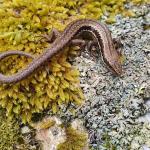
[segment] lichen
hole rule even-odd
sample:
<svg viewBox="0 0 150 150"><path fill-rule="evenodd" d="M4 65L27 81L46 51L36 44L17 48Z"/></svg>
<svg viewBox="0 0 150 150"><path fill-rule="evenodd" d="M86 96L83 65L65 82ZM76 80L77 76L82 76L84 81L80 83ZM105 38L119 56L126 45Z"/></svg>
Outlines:
<svg viewBox="0 0 150 150"><path fill-rule="evenodd" d="M146 146L150 147L150 135L149 137L150 133L150 124L148 123L143 123L143 125L142 126L138 125L134 125L136 126L134 128L130 128L125 132L124 133L124 137L119 139L118 143L115 143L113 139L113 135L115 138L117 135L116 133L115 135L115 131L111 133L112 135L111 135L107 133L103 135L103 139L105 142L103 144L102 149L109 149L114 150L121 149L118 144L124 144L124 149L136 150L139 149L137 150L142 150L144 145L148 145Z"/></svg>
<svg viewBox="0 0 150 150"><path fill-rule="evenodd" d="M105 133L103 136L103 140L105 141L103 144L103 148L110 150L117 150L116 146L113 144L111 140L109 135L107 134L109 133Z"/></svg>
<svg viewBox="0 0 150 150"><path fill-rule="evenodd" d="M19 0L2 0L0 4L0 17L1 21L0 28L0 53L9 50L19 50L31 53L36 57L43 53L44 49L50 46L50 43L46 42L46 40L41 40L41 35L47 34L51 31L52 27L54 27L60 30L63 30L69 22L78 18L89 18L96 19L100 18L104 15L108 17L107 22L111 23L115 21L114 16L120 12L126 16L133 16L133 11L125 9L124 4L128 1L122 0L118 2L117 0L109 1L111 0L101 0L103 1L95 0L81 1L77 0L73 1L65 0L61 1L57 0L25 0L27 1ZM84 97L81 89L79 85L79 73L76 68L69 63L68 58L71 54L76 54L76 50L74 48L68 47L58 54L49 60L48 64L42 67L26 79L18 83L14 84L0 84L0 105L7 110L7 116L10 118L21 116L23 122L30 122L33 113L41 112L45 109L52 109L55 114L59 111L59 106L63 104L67 105L68 103L72 102L79 105L83 102ZM13 56L1 61L0 72L1 72L7 75L16 73L19 70L23 68L33 60L23 57ZM138 0L139 4L142 0ZM137 3L137 0L133 1Z"/></svg>

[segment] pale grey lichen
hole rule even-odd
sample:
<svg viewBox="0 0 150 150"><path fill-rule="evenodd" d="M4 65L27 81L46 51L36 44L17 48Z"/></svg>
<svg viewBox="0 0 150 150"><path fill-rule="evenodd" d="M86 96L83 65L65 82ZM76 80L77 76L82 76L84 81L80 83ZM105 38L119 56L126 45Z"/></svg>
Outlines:
<svg viewBox="0 0 150 150"><path fill-rule="evenodd" d="M85 119L85 125L89 132L90 144L94 149L103 150L113 149L116 150L142 150L144 145L150 147L149 143L150 141L149 135L150 133L149 122L140 121L138 117L143 116L150 110L150 106L146 104L146 100L150 99L148 90L150 86L149 74L150 58L149 52L150 46L149 44L150 38L149 30L145 30L143 27L144 21L149 15L148 6L142 6L138 8L134 8L134 11L139 11L137 18L131 18L133 19L125 18L123 19L119 14L117 17L117 23L109 26L112 31L113 37L120 37L123 44L123 54L126 58L125 63L123 67L124 72L122 77L113 77L112 75L106 68L101 60L97 60L94 58L89 60L90 57L87 57L84 53L84 57L78 57L75 63L83 74L81 72L81 85L83 85L83 89L87 100L84 106L77 112L77 117ZM94 79L97 78L97 81ZM128 6L132 8L132 6Z"/></svg>

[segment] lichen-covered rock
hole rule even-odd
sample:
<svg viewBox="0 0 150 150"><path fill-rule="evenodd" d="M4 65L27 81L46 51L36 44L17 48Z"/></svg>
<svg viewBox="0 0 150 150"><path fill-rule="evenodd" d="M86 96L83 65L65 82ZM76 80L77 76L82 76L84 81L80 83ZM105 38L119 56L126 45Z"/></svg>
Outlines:
<svg viewBox="0 0 150 150"><path fill-rule="evenodd" d="M45 118L41 121L37 123L33 124L33 126L36 130L36 138L41 144L42 150L56 150L58 145L59 144L65 141L66 140L66 136L65 129L64 130L61 126L62 123L60 119L56 117L49 117Z"/></svg>
<svg viewBox="0 0 150 150"><path fill-rule="evenodd" d="M41 121L37 123L32 124L32 125L36 130L36 139L40 141L42 146L42 150L72 150L70 149L79 150L88 150L88 136L87 132L84 128L81 121L79 120L74 120L71 124L66 127L64 123L57 117L53 116L54 117L47 117L45 118Z"/></svg>

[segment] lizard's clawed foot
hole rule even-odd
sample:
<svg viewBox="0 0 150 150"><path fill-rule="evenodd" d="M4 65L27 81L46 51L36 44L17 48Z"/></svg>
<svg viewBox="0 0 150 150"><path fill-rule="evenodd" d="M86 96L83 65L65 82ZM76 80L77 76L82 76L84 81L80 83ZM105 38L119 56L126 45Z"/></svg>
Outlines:
<svg viewBox="0 0 150 150"><path fill-rule="evenodd" d="M52 43L54 42L56 38L60 36L61 32L54 28L53 27L50 33L46 35L47 34L44 35L42 35L41 34L42 38L46 39L47 42Z"/></svg>
<svg viewBox="0 0 150 150"><path fill-rule="evenodd" d="M113 38L113 41L115 48L119 54L120 55L122 55L122 49L123 45L120 39L116 38Z"/></svg>
<svg viewBox="0 0 150 150"><path fill-rule="evenodd" d="M97 42L92 40L90 40L89 42L88 40L87 46L88 47L86 47L89 52L90 52L90 56L97 57L98 53L97 52Z"/></svg>

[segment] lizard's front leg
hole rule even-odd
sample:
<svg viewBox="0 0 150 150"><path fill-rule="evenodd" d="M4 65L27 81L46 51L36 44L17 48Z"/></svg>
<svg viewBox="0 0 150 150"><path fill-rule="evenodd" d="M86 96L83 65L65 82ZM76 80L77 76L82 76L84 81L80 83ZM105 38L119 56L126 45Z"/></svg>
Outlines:
<svg viewBox="0 0 150 150"><path fill-rule="evenodd" d="M122 53L122 49L123 45L120 39L116 38L113 38L113 41L115 48L121 57Z"/></svg>
<svg viewBox="0 0 150 150"><path fill-rule="evenodd" d="M52 43L56 40L56 38L60 36L61 34L61 32L54 28L52 28L51 32L48 34L41 35L42 38L46 39L47 42Z"/></svg>

